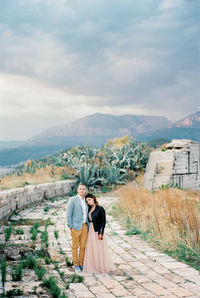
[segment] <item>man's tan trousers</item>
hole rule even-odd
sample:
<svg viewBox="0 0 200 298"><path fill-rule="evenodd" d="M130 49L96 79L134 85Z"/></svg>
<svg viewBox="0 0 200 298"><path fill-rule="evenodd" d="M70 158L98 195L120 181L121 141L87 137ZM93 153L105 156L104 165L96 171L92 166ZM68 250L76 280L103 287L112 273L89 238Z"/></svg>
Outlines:
<svg viewBox="0 0 200 298"><path fill-rule="evenodd" d="M84 223L82 226L81 230L76 230L72 228L71 230L72 242L72 257L74 266L81 266L83 265L84 257L85 250L87 237L88 233L88 227L87 223ZM79 253L78 251L79 248Z"/></svg>

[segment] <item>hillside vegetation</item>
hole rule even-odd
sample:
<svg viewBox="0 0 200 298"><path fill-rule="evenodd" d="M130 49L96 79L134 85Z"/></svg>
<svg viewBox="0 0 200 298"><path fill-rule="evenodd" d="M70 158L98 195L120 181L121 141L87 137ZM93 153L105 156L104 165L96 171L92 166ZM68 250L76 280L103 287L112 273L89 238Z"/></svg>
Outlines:
<svg viewBox="0 0 200 298"><path fill-rule="evenodd" d="M29 160L26 164L19 168L12 174L1 179L0 185L1 189L16 187L44 182L50 182L62 179L70 179L75 178L89 187L97 188L108 187L112 188L116 185L125 184L127 180L135 178L139 173L145 169L148 160L149 154L151 150L149 146L143 143L138 143L134 141L127 136L119 139L109 140L104 147L80 146L67 150L63 150L56 154L40 160Z"/></svg>

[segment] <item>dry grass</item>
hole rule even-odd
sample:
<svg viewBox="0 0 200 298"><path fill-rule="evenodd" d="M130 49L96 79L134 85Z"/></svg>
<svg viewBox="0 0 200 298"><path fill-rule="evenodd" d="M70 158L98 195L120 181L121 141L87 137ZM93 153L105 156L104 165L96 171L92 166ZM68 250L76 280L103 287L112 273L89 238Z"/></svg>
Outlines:
<svg viewBox="0 0 200 298"><path fill-rule="evenodd" d="M62 167L58 167L48 166L50 167L36 169L35 173L26 173L24 172L22 176L18 176L14 174L0 178L0 191L5 189L9 189L13 188L22 187L29 184L37 184L53 182L60 180L62 175L64 174L69 175L69 176L73 174L73 170L72 169L68 169L64 166Z"/></svg>
<svg viewBox="0 0 200 298"><path fill-rule="evenodd" d="M138 186L129 184L119 189L118 194L120 197L119 205L120 209L133 223L144 231L151 231L156 241L157 239L163 248L172 247L176 248L181 242L191 248L198 248L200 245L200 193L195 194L193 191L186 191L175 189L159 190L153 193Z"/></svg>

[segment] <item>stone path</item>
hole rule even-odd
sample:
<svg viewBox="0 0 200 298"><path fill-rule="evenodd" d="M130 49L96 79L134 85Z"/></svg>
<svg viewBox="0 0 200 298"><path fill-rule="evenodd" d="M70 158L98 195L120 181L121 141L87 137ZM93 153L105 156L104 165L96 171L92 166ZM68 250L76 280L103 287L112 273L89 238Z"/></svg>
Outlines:
<svg viewBox="0 0 200 298"><path fill-rule="evenodd" d="M129 236L125 235L125 231L121 229L119 223L112 218L108 213L109 208L117 199L110 197L103 197L99 199L100 204L105 207L107 214L107 220L106 233L110 248L111 255L116 266L116 271L112 274L81 274L85 277L83 283L79 284L75 283L71 284L68 293L69 297L96 297L100 298L129 297L166 297L170 298L177 297L200 297L200 275L198 271L158 251L142 240L137 236ZM60 245L67 255L71 255L71 237L70 232L65 223L65 210L59 210L56 223L56 230L60 230L59 239Z"/></svg>
<svg viewBox="0 0 200 298"><path fill-rule="evenodd" d="M107 223L105 231L108 241L112 258L116 266L116 271L112 274L81 274L84 278L83 283L71 283L68 290L65 291L70 298L75 297L96 297L100 298L129 297L166 297L170 298L181 297L200 297L200 275L198 271L182 263L177 261L153 248L148 244L137 236L129 236L125 235L125 231L121 229L119 223L109 215L109 209L117 200L113 197L108 197L104 196L99 199L99 204L105 207L107 214ZM65 216L65 212L66 202L54 202L54 208L50 212L42 217L44 219L50 218L56 224L48 227L49 239L50 244L49 251L53 259L59 256L59 251L61 250L71 257L71 238L70 231L66 225ZM41 209L38 205L35 210L31 209L24 210L22 213L23 218L41 218ZM63 267L62 270L65 274L74 273L71 268ZM55 229L59 231L58 238L56 241L54 234ZM60 282L61 288L65 286Z"/></svg>

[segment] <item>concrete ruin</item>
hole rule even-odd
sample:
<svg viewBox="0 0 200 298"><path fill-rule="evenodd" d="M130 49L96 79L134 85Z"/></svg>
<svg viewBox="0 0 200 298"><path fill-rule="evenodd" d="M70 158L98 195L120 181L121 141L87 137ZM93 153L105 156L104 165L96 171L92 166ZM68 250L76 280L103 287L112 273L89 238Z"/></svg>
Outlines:
<svg viewBox="0 0 200 298"><path fill-rule="evenodd" d="M200 144L194 141L182 139L173 139L172 142L164 145L160 148L152 152L151 152L144 177L143 187L147 189L154 190L166 185L173 187L179 187L182 189L187 189L200 190Z"/></svg>

